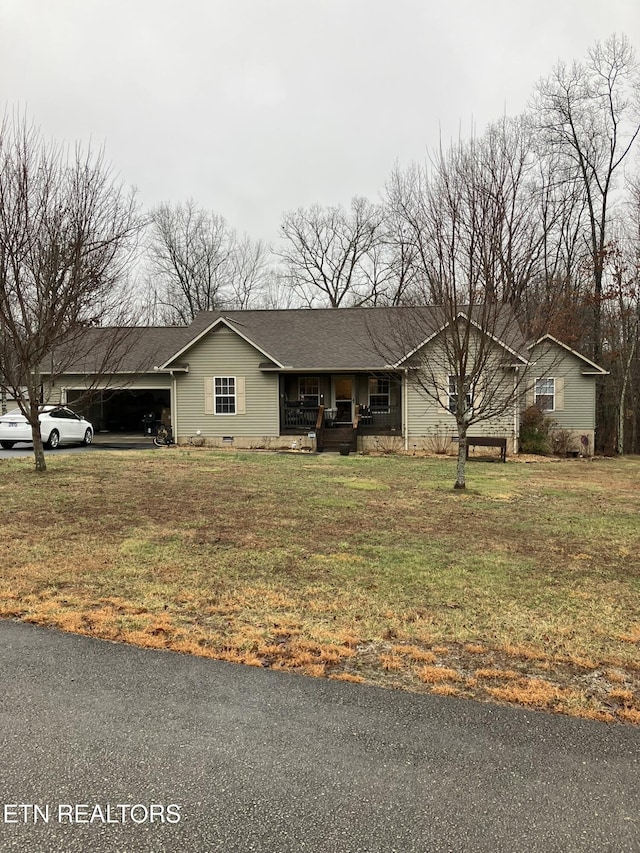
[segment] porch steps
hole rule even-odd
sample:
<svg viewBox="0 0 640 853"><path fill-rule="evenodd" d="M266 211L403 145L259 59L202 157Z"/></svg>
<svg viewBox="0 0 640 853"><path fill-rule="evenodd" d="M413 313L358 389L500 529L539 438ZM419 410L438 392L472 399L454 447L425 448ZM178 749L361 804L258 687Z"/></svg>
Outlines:
<svg viewBox="0 0 640 853"><path fill-rule="evenodd" d="M355 439L355 433L352 426L349 425L345 426L339 426L328 428L323 431L323 452L339 452L341 445L346 443L351 446L352 451L356 450Z"/></svg>

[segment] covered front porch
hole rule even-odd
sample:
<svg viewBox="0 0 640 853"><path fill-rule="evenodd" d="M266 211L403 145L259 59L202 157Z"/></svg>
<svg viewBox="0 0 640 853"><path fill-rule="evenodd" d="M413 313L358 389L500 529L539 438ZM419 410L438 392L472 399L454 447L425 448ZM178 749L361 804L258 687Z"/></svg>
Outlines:
<svg viewBox="0 0 640 853"><path fill-rule="evenodd" d="M280 435L300 435L316 432L319 450L334 432L346 435L345 430L352 430L354 442L356 435L400 435L402 431L402 381L400 375L392 373L292 374L280 374Z"/></svg>

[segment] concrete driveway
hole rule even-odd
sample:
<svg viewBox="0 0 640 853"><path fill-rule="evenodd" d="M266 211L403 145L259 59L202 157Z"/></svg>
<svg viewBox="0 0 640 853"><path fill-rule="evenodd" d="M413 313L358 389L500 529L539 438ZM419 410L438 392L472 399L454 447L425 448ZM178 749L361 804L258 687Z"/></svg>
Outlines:
<svg viewBox="0 0 640 853"><path fill-rule="evenodd" d="M139 649L0 620L0 784L0 851L203 851L221 853L436 853L440 851L613 852L640 851L640 729L594 723L471 702L396 692Z"/></svg>
<svg viewBox="0 0 640 853"><path fill-rule="evenodd" d="M65 445L53 450L45 450L45 456L67 453L82 453L112 450L137 450L146 449L163 450L154 445L152 438L140 434L120 433L104 433L95 435L93 443L87 447L76 445ZM33 444L19 444L10 450L0 449L0 460L4 458L16 458L33 457Z"/></svg>

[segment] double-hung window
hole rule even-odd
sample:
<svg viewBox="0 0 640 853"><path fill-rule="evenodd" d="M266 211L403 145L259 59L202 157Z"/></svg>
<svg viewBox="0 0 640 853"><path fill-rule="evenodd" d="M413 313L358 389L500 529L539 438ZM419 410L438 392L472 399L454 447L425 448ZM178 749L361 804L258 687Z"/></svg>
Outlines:
<svg viewBox="0 0 640 853"><path fill-rule="evenodd" d="M319 405L320 396L319 383L319 377L303 376L299 378L299 399L308 405Z"/></svg>
<svg viewBox="0 0 640 853"><path fill-rule="evenodd" d="M390 402L390 382L389 378L379 377L369 377L369 406L373 411L386 413L389 412Z"/></svg>
<svg viewBox="0 0 640 853"><path fill-rule="evenodd" d="M204 378L204 415L246 415L246 389L245 376L217 376Z"/></svg>
<svg viewBox="0 0 640 853"><path fill-rule="evenodd" d="M555 410L556 406L556 390L554 378L543 378L535 381L535 397L534 399L535 405L541 412L550 412Z"/></svg>
<svg viewBox="0 0 640 853"><path fill-rule="evenodd" d="M448 381L448 408L450 412L455 414L458 409L458 376L450 375ZM473 407L473 396L470 382L466 379L464 382L465 396L465 411L467 411Z"/></svg>
<svg viewBox="0 0 640 853"><path fill-rule="evenodd" d="M215 414L236 414L236 381L235 377L214 377L214 408Z"/></svg>

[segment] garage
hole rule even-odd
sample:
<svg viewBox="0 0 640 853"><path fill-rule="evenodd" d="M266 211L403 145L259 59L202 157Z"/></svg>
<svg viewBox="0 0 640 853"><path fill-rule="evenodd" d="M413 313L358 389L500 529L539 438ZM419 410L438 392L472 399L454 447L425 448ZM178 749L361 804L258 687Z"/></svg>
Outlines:
<svg viewBox="0 0 640 853"><path fill-rule="evenodd" d="M76 411L84 415L93 424L95 432L109 432L144 433L144 419L153 412L156 421L170 425L171 419L170 415L171 395L170 389L115 389L92 391L92 392L68 390L66 394L67 404Z"/></svg>

